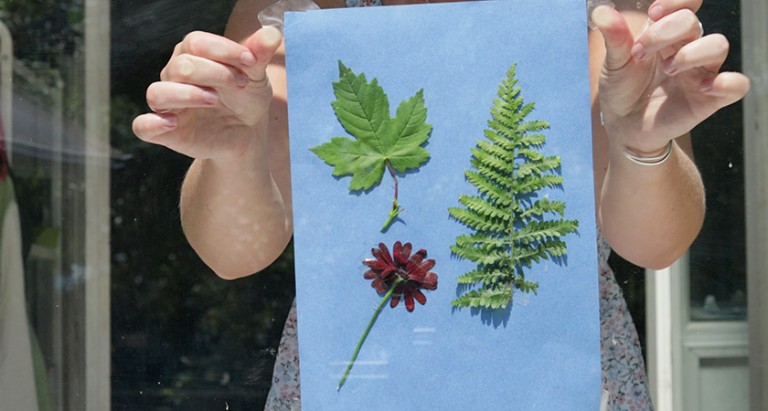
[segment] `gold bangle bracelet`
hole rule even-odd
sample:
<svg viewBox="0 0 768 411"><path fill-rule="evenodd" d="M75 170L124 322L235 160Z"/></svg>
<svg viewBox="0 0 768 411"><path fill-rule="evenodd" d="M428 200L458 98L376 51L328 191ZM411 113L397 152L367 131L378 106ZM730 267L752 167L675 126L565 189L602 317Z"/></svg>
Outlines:
<svg viewBox="0 0 768 411"><path fill-rule="evenodd" d="M648 157L643 157L632 153L625 149L623 151L624 156L631 161L636 164L644 166L654 166L659 165L665 162L671 156L673 145L674 140L670 140L664 152L658 156Z"/></svg>

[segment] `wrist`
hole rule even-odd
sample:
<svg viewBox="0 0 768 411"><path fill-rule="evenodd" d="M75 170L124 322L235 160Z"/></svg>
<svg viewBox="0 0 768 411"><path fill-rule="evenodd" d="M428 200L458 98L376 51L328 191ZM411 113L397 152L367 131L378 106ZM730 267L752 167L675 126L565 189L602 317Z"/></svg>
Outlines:
<svg viewBox="0 0 768 411"><path fill-rule="evenodd" d="M250 168L250 165L256 163L262 163L265 159L268 148L268 132L269 128L266 122L261 122L251 126L240 126L229 129L217 136L214 143L216 147L210 152L208 156L199 158L205 162L216 166L223 169L237 169L245 167Z"/></svg>

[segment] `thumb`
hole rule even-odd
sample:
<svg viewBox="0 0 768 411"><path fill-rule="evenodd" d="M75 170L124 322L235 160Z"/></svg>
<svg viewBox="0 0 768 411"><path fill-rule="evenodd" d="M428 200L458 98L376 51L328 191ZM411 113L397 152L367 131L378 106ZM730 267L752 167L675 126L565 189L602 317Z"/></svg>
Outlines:
<svg viewBox="0 0 768 411"><path fill-rule="evenodd" d="M271 60L273 56L282 43L282 33L277 28L270 26L260 28L248 38L247 38L244 45L250 50L256 62L246 71L248 75L252 80L259 81L263 80L265 73L265 69L267 65Z"/></svg>
<svg viewBox="0 0 768 411"><path fill-rule="evenodd" d="M594 9L591 16L592 21L604 37L606 52L605 67L610 70L618 69L626 65L632 57L631 51L634 42L634 38L631 32L628 24L624 18L618 11L611 7L606 5L601 5Z"/></svg>

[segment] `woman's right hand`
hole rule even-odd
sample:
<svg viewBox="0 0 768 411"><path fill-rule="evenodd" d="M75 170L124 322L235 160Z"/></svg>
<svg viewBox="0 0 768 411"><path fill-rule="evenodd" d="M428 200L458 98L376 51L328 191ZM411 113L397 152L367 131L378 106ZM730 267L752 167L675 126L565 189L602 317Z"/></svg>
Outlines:
<svg viewBox="0 0 768 411"><path fill-rule="evenodd" d="M198 159L225 160L238 157L245 153L259 136L256 127L261 125L265 131L272 97L272 90L265 68L282 42L281 32L273 27L266 27L258 30L241 45L224 37L202 32L189 33L176 47L169 61L162 71L159 81L150 85L146 93L148 105L153 112L140 115L133 121L133 131L142 140L167 147L182 154Z"/></svg>

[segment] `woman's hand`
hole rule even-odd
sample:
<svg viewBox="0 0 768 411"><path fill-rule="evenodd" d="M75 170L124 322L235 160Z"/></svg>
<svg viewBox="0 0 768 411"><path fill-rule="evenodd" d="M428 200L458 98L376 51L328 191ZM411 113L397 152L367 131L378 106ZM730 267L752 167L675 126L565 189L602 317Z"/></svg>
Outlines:
<svg viewBox="0 0 768 411"><path fill-rule="evenodd" d="M278 29L267 27L257 31L242 45L223 37L203 32L191 32L176 46L172 56L160 75L161 81L151 84L147 91L147 102L154 112L138 116L133 123L133 130L140 139L164 146L191 157L201 159L228 159L240 156L247 152L257 137L254 126L267 122L272 96L272 90L266 74L266 66L283 40Z"/></svg>
<svg viewBox="0 0 768 411"><path fill-rule="evenodd" d="M728 52L728 40L719 34L703 35L702 26L695 13L701 5L701 0L658 0L649 7L647 26L635 39L623 15L609 6L599 6L592 12L592 20L604 37L607 53L600 78L599 95L600 108L611 145L619 144L621 148L638 155L655 155L664 150L670 140L687 133L695 126L721 108L741 99L749 89L749 78L739 73L719 72Z"/></svg>
<svg viewBox="0 0 768 411"><path fill-rule="evenodd" d="M189 242L204 262L222 278L238 278L261 270L278 257L291 237L291 206L287 138L284 107L274 96L284 96L284 73L269 63L281 56L278 51L282 43L281 33L273 27L260 28L253 12L239 16L233 26L239 29L244 39L241 44L228 38L201 32L190 33L176 47L171 58L161 73L159 82L154 83L147 89L147 101L153 112L138 116L133 123L134 133L143 140L164 146L195 159L187 173L182 188L180 206L182 227Z"/></svg>

